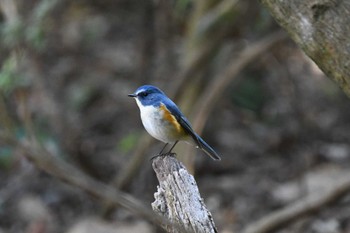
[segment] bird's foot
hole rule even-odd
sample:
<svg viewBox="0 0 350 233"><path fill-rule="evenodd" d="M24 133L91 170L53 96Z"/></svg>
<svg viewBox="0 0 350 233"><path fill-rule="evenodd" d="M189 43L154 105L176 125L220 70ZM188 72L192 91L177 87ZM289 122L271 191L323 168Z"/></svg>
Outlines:
<svg viewBox="0 0 350 233"><path fill-rule="evenodd" d="M163 156L167 156L176 157L177 154L173 152L168 152Z"/></svg>
<svg viewBox="0 0 350 233"><path fill-rule="evenodd" d="M166 152L168 153L163 153L155 155L156 156L151 157L150 161L153 161L155 158L160 157L164 157L169 156L176 157L176 153L172 152Z"/></svg>

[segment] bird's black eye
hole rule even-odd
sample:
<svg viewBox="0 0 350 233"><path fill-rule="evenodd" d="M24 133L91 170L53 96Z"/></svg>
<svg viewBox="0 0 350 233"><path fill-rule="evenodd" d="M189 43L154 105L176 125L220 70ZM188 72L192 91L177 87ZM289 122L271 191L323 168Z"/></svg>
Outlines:
<svg viewBox="0 0 350 233"><path fill-rule="evenodd" d="M148 92L141 92L140 95L142 97L146 97L148 94Z"/></svg>

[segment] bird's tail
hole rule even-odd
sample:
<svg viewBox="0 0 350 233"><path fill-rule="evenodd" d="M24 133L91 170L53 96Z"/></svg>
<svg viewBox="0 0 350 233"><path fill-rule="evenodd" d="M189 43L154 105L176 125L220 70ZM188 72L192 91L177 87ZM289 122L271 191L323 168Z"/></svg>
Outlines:
<svg viewBox="0 0 350 233"><path fill-rule="evenodd" d="M196 135L197 137L196 143L197 141L197 146L201 149L214 160L221 160L220 156L215 152L213 148L208 145L200 136Z"/></svg>

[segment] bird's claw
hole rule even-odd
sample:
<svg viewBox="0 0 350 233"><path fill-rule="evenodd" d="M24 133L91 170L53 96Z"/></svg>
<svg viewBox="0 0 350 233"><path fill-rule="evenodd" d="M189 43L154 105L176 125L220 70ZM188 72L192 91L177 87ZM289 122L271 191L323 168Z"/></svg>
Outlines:
<svg viewBox="0 0 350 233"><path fill-rule="evenodd" d="M156 156L151 157L150 161L152 162L154 159L160 156L163 157L169 156L174 157L176 157L176 153L172 152L166 152L168 153L163 153L155 155Z"/></svg>

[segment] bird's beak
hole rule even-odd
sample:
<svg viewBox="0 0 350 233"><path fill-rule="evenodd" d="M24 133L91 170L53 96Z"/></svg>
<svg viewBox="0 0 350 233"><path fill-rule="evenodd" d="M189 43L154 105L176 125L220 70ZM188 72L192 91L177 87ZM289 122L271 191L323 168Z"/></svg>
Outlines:
<svg viewBox="0 0 350 233"><path fill-rule="evenodd" d="M135 94L128 94L129 97L133 97L134 98L138 96Z"/></svg>

